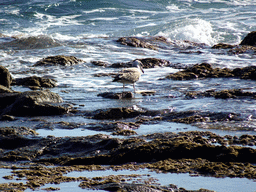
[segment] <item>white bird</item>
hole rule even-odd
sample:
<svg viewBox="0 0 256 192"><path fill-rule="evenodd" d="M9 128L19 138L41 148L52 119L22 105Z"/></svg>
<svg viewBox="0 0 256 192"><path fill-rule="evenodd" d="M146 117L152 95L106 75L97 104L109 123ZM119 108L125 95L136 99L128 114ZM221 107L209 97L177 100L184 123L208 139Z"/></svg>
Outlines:
<svg viewBox="0 0 256 192"><path fill-rule="evenodd" d="M144 70L143 70L141 61L137 60L135 60L134 62L133 60L132 67L130 68L124 69L120 72L114 77L113 82L118 82L123 83L123 92L124 90L125 84L133 84L134 92L135 94L135 81L136 83L139 79L141 75L141 72L144 73Z"/></svg>

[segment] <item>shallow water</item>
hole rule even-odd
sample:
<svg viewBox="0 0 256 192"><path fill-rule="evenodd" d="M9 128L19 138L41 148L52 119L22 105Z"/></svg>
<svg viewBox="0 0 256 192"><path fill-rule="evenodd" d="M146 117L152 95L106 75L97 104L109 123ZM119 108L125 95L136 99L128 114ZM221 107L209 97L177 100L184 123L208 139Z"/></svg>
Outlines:
<svg viewBox="0 0 256 192"><path fill-rule="evenodd" d="M85 136L100 133L111 134L111 132L92 131L85 128L87 124L101 122L87 118L82 114L86 111L116 107L130 107L134 106L153 110L168 109L176 112L194 110L209 112L227 112L241 114L242 121L217 124L196 124L191 125L169 122L157 122L153 124L142 124L136 131L139 135L160 132L175 132L199 130L204 131L211 131L220 135L238 135L247 134L256 135L256 104L254 99L247 98L227 99L203 98L189 99L184 96L187 91L205 91L211 89L218 90L240 88L246 91L256 92L256 86L255 81L230 78L202 79L187 81L159 80L170 73L174 73L180 70L172 67L146 69L140 80L136 85L137 90L155 90L156 94L152 96L142 96L137 94L135 99L127 100L113 100L96 97L99 93L109 91L118 92L122 91L122 84L113 83L111 77L94 77L95 74L102 73L116 72L120 69L107 68L95 66L89 62L96 60L101 60L111 64L117 62L127 62L139 58L145 58L154 57L168 60L174 65L190 65L205 62L211 63L215 67L225 68L223 67L234 68L256 65L256 59L255 54L230 55L224 50L216 50L210 49L211 46L220 42L235 44L239 44L246 34L256 30L256 19L255 14L256 4L254 0L212 0L208 1L174 0L161 1L157 0L148 1L144 0L134 1L115 0L105 1L90 1L72 0L66 1L56 0L39 1L35 0L7 1L0 1L0 64L8 68L14 78L25 77L33 75L50 77L58 80L58 86L50 90L57 93L63 98L65 103L72 104L82 115L43 117L17 117L15 121L1 121L0 126L29 127L37 130L40 136L53 135L57 137L72 136ZM214 189L223 181L223 186L228 183L232 186L236 186L232 190L249 188L245 191L251 191L255 186L255 182L243 179L219 179L208 177L190 177L185 174L169 174L176 179L172 183L187 189L199 189L201 184L205 183L205 188ZM119 37L128 36L157 36L159 35L166 37L172 43L161 46L158 51L120 45L116 41ZM38 60L51 55L73 55L86 62L70 67L32 67ZM42 124L63 121L82 124L72 129L63 129L54 124L45 127ZM68 190L72 187L77 189L78 184L65 183L60 185L62 191ZM12 90L21 91L28 91L28 88L14 86ZM205 44L196 46L182 40ZM35 38L33 44L27 41L31 38ZM132 86L127 85L127 90L132 90ZM226 191L218 187L216 191Z"/></svg>

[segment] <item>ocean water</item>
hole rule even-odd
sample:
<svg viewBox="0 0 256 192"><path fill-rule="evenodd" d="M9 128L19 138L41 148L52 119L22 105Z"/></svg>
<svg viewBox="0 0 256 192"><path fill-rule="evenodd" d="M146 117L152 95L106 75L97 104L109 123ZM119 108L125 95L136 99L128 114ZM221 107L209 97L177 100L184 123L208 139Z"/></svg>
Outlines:
<svg viewBox="0 0 256 192"><path fill-rule="evenodd" d="M196 110L210 112L232 112L241 114L242 122L227 122L218 127L223 127L223 129L210 129L209 125L203 124L199 126L162 122L152 125L143 125L136 131L141 134L170 131L174 132L196 130L207 130L223 135L228 134L233 135L256 134L256 104L254 99L232 99L226 100L210 98L186 99L183 94L189 91L204 91L210 89L220 90L225 89L240 88L247 91L256 91L256 82L249 80L219 78L187 81L159 80L169 74L180 70L170 67L146 69L139 82L136 83L136 88L142 90L155 90L157 95L144 97L140 95L131 100L111 100L97 97L98 93L109 91L118 92L122 91L122 84L113 83L111 77L93 77L98 73L116 72L120 69L105 68L92 65L91 61L104 61L110 64L117 62L127 62L139 58L148 58L152 57L169 60L173 65L190 65L205 62L211 63L214 67L229 68L243 67L256 65L256 54L247 53L239 55L228 55L225 50L214 50L210 47L220 42L232 44L239 44L244 37L251 31L256 31L256 0L129 0L99 0L95 1L83 0L0 0L0 64L8 68L14 78L26 77L34 75L55 78L58 82L58 86L50 90L58 93L66 103L72 103L74 107L81 111L95 110L113 107L128 107L135 106L150 109L168 109L172 111L181 111ZM154 50L124 46L116 42L118 38L128 36L146 37L151 36L164 36L173 44ZM77 65L68 67L33 67L37 60L53 55L71 55L86 61ZM64 130L52 125L54 129L38 129L39 135L72 136L97 134L97 131L89 131L83 126L68 130ZM26 126L37 129L43 121L35 121L36 117L24 118L17 117L16 121L9 122L1 121L0 126ZM39 117L47 123L66 121L84 124L97 122L81 116L65 117ZM26 91L30 89L13 85L13 90ZM201 46L193 46L191 42L197 43ZM132 86L127 85L127 90L132 90ZM246 191L256 191L253 187ZM218 181L209 179L208 183Z"/></svg>

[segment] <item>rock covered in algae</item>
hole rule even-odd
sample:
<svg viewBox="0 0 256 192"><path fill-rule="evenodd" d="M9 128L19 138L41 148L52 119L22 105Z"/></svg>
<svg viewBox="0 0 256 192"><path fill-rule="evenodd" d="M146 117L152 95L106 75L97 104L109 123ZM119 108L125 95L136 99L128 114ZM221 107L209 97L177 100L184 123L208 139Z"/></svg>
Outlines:
<svg viewBox="0 0 256 192"><path fill-rule="evenodd" d="M67 113L69 109L66 107L58 105L54 105L52 104L57 104L63 102L62 98L56 93L50 92L49 90L45 90L43 91L28 91L21 93L6 93L0 94L0 114L4 115L25 116L31 116L52 115L58 115Z"/></svg>
<svg viewBox="0 0 256 192"><path fill-rule="evenodd" d="M238 68L232 69L226 68L220 69L222 68L214 68L210 65L212 64L204 63L200 63L202 64L196 64L191 67L188 67L188 68L173 74L168 75L165 77L166 79L181 80L188 80L200 78L216 78L235 77L243 79L250 79L255 80L256 78L256 66L250 66L242 68Z"/></svg>
<svg viewBox="0 0 256 192"><path fill-rule="evenodd" d="M51 79L47 78L40 77L36 76L32 76L30 77L20 78L16 78L13 83L15 85L32 86L41 87L52 88L56 86L56 80Z"/></svg>
<svg viewBox="0 0 256 192"><path fill-rule="evenodd" d="M41 66L54 65L71 66L77 64L84 61L81 61L83 60L77 58L73 56L66 56L62 55L58 55L56 56L50 56L42 59L37 62L36 63L34 66Z"/></svg>
<svg viewBox="0 0 256 192"><path fill-rule="evenodd" d="M5 86L5 87L10 88L10 86L12 82L12 78L10 73L8 69L0 65L0 85Z"/></svg>

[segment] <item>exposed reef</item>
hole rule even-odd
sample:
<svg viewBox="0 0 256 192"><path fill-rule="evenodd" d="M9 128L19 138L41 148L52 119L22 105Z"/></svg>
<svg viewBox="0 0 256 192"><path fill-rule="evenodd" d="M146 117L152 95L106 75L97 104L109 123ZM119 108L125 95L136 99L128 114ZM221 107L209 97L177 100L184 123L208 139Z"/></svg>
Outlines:
<svg viewBox="0 0 256 192"><path fill-rule="evenodd" d="M34 66L42 66L57 65L66 66L70 66L83 62L82 60L77 58L73 56L66 56L62 55L59 55L55 56L50 56L42 59L37 62L36 63Z"/></svg>
<svg viewBox="0 0 256 192"><path fill-rule="evenodd" d="M255 54L256 50L256 31L253 31L246 35L246 36L241 42L239 45L232 45L224 43L220 43L213 46L212 48L215 49L228 49L228 53L231 54L240 54L253 52L251 53Z"/></svg>
<svg viewBox="0 0 256 192"><path fill-rule="evenodd" d="M193 65L193 66L173 74L168 75L165 77L166 79L181 80L188 80L200 78L223 78L234 77L244 79L249 79L256 80L256 66L247 66L249 67L230 69L226 68L220 69L222 68L213 68L211 64L206 63L202 63L200 64Z"/></svg>
<svg viewBox="0 0 256 192"><path fill-rule="evenodd" d="M12 85L20 85L32 88L36 89L34 88L37 88L38 89L42 87L48 88L52 88L56 86L56 80L52 79L46 78L35 76L30 76L32 77L18 78L14 79L12 83Z"/></svg>

